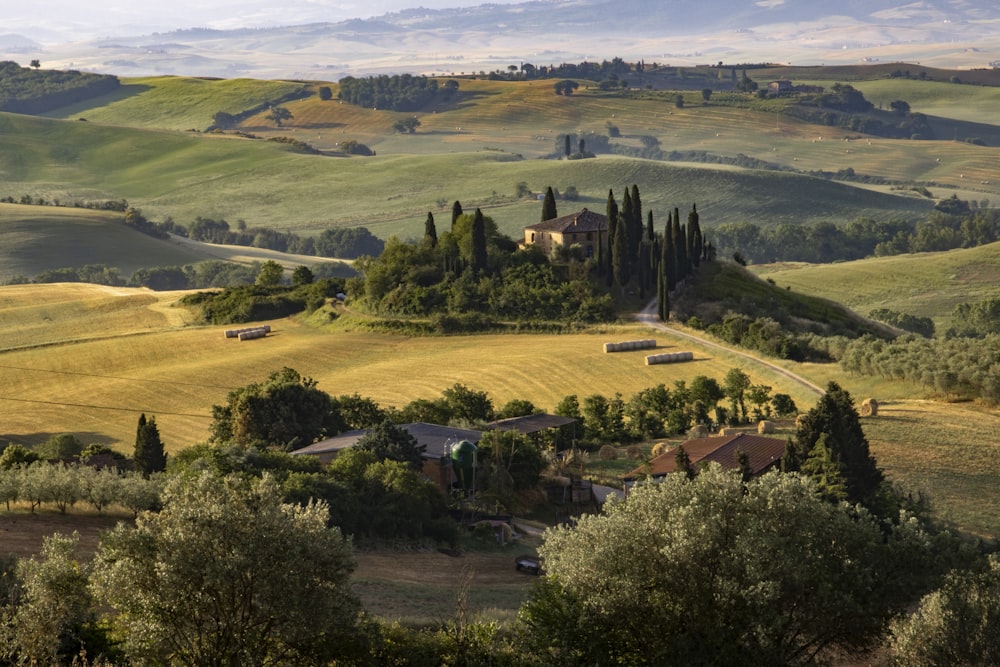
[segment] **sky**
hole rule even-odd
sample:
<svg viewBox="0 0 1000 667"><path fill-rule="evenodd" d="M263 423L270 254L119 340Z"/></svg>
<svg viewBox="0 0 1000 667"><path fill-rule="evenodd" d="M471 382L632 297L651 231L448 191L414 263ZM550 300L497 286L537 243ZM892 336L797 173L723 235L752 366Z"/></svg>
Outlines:
<svg viewBox="0 0 1000 667"><path fill-rule="evenodd" d="M433 9L482 5L484 0L175 0L0 0L0 35L17 34L43 43L86 40L98 37L122 35L139 35L184 28L205 27L220 29L285 26L314 22L335 22L353 18L366 18L413 7ZM513 4L523 0L488 0L492 4Z"/></svg>

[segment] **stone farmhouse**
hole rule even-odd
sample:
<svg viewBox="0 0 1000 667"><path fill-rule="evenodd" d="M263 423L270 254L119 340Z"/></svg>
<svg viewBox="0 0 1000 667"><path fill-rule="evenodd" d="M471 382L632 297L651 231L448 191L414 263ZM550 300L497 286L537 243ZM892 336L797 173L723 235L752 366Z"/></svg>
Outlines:
<svg viewBox="0 0 1000 667"><path fill-rule="evenodd" d="M539 247L548 255L559 247L581 246L584 257L590 258L597 255L599 244L606 249L608 237L608 217L584 208L578 212L548 220L525 228L523 241L521 247L532 245Z"/></svg>

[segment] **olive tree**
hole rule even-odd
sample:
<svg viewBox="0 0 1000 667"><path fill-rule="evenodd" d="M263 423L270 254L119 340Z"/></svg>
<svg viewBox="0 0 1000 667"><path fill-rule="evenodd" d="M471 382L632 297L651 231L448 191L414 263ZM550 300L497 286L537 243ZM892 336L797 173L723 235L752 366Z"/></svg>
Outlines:
<svg viewBox="0 0 1000 667"><path fill-rule="evenodd" d="M832 649L848 653L870 649L879 639L888 620L906 605L911 594L902 583L916 568L911 554L926 553L927 537L912 521L900 527L889 541L880 525L867 511L822 501L806 477L774 472L749 482L713 464L691 479L681 474L668 475L664 482L636 485L625 501L612 501L600 515L583 515L574 527L548 529L538 553L545 559L546 579L519 614L533 650L549 655L553 664L619 665L759 664L780 665L810 664Z"/></svg>
<svg viewBox="0 0 1000 667"><path fill-rule="evenodd" d="M133 529L122 523L102 538L95 560L93 583L100 600L115 612L112 622L124 641L124 651L138 664L239 665L322 664L346 653L360 607L348 588L348 577L353 568L351 549L337 528L327 528L328 508L322 502L299 506L283 504L280 489L270 477L248 480L232 476L224 478L205 473L197 477L177 477L165 488L162 512L140 514Z"/></svg>

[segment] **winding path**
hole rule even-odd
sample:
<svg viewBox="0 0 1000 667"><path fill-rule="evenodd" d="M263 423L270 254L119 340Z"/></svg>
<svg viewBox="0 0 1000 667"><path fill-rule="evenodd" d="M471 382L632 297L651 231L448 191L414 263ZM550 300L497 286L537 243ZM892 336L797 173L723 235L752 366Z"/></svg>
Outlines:
<svg viewBox="0 0 1000 667"><path fill-rule="evenodd" d="M765 366L774 372L804 387L822 397L825 392L822 388L802 377L778 365L745 352L710 341L670 327L658 320L656 314L656 300L649 303L636 317L638 321L652 328L669 333L675 336L688 339L701 345L743 357L758 364Z"/></svg>

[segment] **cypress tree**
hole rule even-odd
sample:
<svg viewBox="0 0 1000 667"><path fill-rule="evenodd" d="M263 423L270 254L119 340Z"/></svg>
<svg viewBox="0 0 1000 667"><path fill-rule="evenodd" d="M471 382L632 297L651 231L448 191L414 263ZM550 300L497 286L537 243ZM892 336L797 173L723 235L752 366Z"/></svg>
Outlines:
<svg viewBox="0 0 1000 667"><path fill-rule="evenodd" d="M155 421L155 416L147 420L143 412L138 422L133 460L134 459L136 470L148 478L151 473L164 470L166 466L166 454Z"/></svg>
<svg viewBox="0 0 1000 667"><path fill-rule="evenodd" d="M634 227L634 210L630 192L627 187L623 196L623 200L619 215L619 222L618 231L626 230L626 246L625 261L627 264L626 270L630 277L632 273L631 269L635 262L635 245L633 237Z"/></svg>
<svg viewBox="0 0 1000 667"><path fill-rule="evenodd" d="M700 225L699 215L694 203L688 217L689 255L693 267L697 268L699 266L702 253L703 241Z"/></svg>
<svg viewBox="0 0 1000 667"><path fill-rule="evenodd" d="M647 215L646 236L647 240L651 242L655 241L655 230L654 225L653 214L650 210Z"/></svg>
<svg viewBox="0 0 1000 667"><path fill-rule="evenodd" d="M678 280L677 266L676 239L673 215L668 212L668 219L664 235L664 259L663 263L665 274L667 278L667 289L671 292L676 288Z"/></svg>
<svg viewBox="0 0 1000 667"><path fill-rule="evenodd" d="M681 224L680 229L680 234L678 243L678 247L682 254L681 271L684 279L691 275L691 263L688 251L688 245L686 224Z"/></svg>
<svg viewBox="0 0 1000 667"><path fill-rule="evenodd" d="M431 248L436 248L438 240L434 218L432 212L428 212L425 223L424 244Z"/></svg>
<svg viewBox="0 0 1000 667"><path fill-rule="evenodd" d="M555 196L552 188L550 185L547 189L543 203L541 218L542 222L553 219L558 218Z"/></svg>
<svg viewBox="0 0 1000 667"><path fill-rule="evenodd" d="M674 266L673 273L675 280L674 288L685 279L684 267L685 265L684 258L684 249L681 244L682 239L681 234L681 228L679 220L679 210L675 208L673 214L671 232L672 230L672 241Z"/></svg>
<svg viewBox="0 0 1000 667"><path fill-rule="evenodd" d="M672 259L672 251L670 241L671 232L668 213L668 223L664 231L664 236L661 246L661 251L658 274L658 314L660 321L667 321L669 317L670 304L669 300L670 286L670 266Z"/></svg>
<svg viewBox="0 0 1000 667"><path fill-rule="evenodd" d="M612 285L613 267L613 259L614 237L617 231L618 213L618 206L613 194L613 190L609 189L609 192L606 209L606 214L608 221L608 234L607 251L605 254L605 269L608 280L608 286Z"/></svg>
<svg viewBox="0 0 1000 667"><path fill-rule="evenodd" d="M478 207L475 212L471 228L471 268L475 276L481 275L487 269L487 246L484 217L481 211Z"/></svg>
<svg viewBox="0 0 1000 667"><path fill-rule="evenodd" d="M627 224L623 213L619 213L619 219L612 248L612 259L613 277L616 283L624 288L628 283L630 279L630 264L628 260L628 251L629 245Z"/></svg>
<svg viewBox="0 0 1000 667"><path fill-rule="evenodd" d="M568 157L571 155L571 135L567 134L564 141L565 145L564 148L565 156Z"/></svg>
<svg viewBox="0 0 1000 667"><path fill-rule="evenodd" d="M463 210L460 201L456 200L453 204L452 208L451 221L451 228L454 232L456 222L459 217L463 214Z"/></svg>

